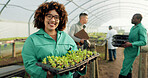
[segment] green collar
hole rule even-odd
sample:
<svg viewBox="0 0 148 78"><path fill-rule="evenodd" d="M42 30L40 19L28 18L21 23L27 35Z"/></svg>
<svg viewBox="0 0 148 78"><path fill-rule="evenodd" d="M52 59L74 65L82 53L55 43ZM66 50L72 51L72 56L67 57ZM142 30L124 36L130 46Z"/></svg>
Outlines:
<svg viewBox="0 0 148 78"><path fill-rule="evenodd" d="M134 24L133 28L137 28L137 27L141 26L141 23L140 23L135 26Z"/></svg>
<svg viewBox="0 0 148 78"><path fill-rule="evenodd" d="M44 35L44 37L48 38L52 38L41 28L38 32L35 33L39 35ZM57 29L56 28L58 39L60 35L61 35L62 31L60 31Z"/></svg>
<svg viewBox="0 0 148 78"><path fill-rule="evenodd" d="M37 34L45 34L46 33L42 28L37 32L35 33Z"/></svg>
<svg viewBox="0 0 148 78"><path fill-rule="evenodd" d="M141 23L140 23L135 26L141 26Z"/></svg>

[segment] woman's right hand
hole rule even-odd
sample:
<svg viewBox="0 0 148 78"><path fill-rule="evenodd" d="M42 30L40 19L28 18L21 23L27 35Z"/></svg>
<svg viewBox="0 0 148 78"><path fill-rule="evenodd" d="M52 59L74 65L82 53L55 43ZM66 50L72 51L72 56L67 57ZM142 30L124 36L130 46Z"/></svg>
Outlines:
<svg viewBox="0 0 148 78"><path fill-rule="evenodd" d="M54 77L52 73L49 71L47 71L47 78L53 78Z"/></svg>

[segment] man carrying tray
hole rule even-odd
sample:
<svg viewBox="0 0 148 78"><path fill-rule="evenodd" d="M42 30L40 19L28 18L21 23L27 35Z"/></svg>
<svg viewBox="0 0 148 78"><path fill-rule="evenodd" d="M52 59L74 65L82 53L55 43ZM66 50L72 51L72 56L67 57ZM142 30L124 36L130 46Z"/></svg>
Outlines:
<svg viewBox="0 0 148 78"><path fill-rule="evenodd" d="M142 15L138 13L136 14L134 14L132 18L131 23L135 25L130 29L129 37L128 38L129 42L124 42L126 43L121 45L125 48L124 51L124 58L121 71L120 70L119 78L132 78L132 70L134 61L136 58L140 53L140 46L145 46L147 43L147 31L144 26L143 26L141 22L142 20Z"/></svg>
<svg viewBox="0 0 148 78"><path fill-rule="evenodd" d="M86 39L90 46L90 44L89 42L88 39L89 38L88 35L86 35L87 33L84 33L85 32L85 30L83 30L86 26L84 25L85 24L87 23L88 20L88 15L86 13L82 13L79 15L79 22L78 23L72 25L69 32L69 34L76 43L79 50L80 49L83 50L83 45ZM77 34L78 36L84 36L84 38L77 37ZM81 32L84 33L84 34L78 34L81 33ZM84 34L85 34L85 35ZM87 36L87 37L86 37Z"/></svg>

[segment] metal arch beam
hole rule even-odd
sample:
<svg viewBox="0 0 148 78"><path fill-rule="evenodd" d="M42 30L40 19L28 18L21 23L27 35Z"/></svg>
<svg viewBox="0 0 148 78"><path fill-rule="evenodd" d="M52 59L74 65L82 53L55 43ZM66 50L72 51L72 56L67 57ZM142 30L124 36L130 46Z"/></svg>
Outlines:
<svg viewBox="0 0 148 78"><path fill-rule="evenodd" d="M96 19L98 20L98 18L100 19L102 19L102 18L99 18L102 17L103 15L100 15L100 17L97 18L95 18L96 17L92 18L92 20L88 24L91 24L92 21L96 20ZM119 17L120 17L120 14L118 14ZM108 17L110 19L111 17ZM101 21L101 23L103 22ZM116 14L117 15L117 14ZM103 19L104 19L104 18Z"/></svg>
<svg viewBox="0 0 148 78"><path fill-rule="evenodd" d="M102 12L104 13L101 13L101 12L97 12L97 13L95 13L95 15L99 13L101 13L100 15L103 14L107 11L108 12L108 9L110 10L112 10L113 8L119 8L119 9L122 7L124 8L125 7L126 8L126 7L134 8L129 6L121 6L121 7L116 7L116 6L112 7L103 10ZM96 18L96 16L92 16L91 18ZM87 23L91 22L92 20ZM112 9L109 9L112 8ZM139 8L137 7L137 8ZM134 7L135 8L135 7ZM119 10L120 11L120 10ZM98 16L98 15L97 15Z"/></svg>
<svg viewBox="0 0 148 78"><path fill-rule="evenodd" d="M72 3L73 3L78 7L76 8L67 15L70 15L76 10L79 8L83 9L85 8L80 7L86 4L92 0L88 0L90 1L84 3L81 5L80 6L75 3L72 1ZM77 16L76 14L75 19ZM67 23L70 24L70 22ZM72 20L74 20L73 18ZM88 10L88 12L89 12L89 11Z"/></svg>
<svg viewBox="0 0 148 78"><path fill-rule="evenodd" d="M34 12L35 10L28 9L24 7L17 5L11 4L7 4L8 5L6 6L11 6L18 7L25 10L29 11ZM70 3L70 2L71 1L67 2L64 6L65 6ZM1 5L6 5L6 4L0 4ZM1 14L2 9L0 12ZM49 0L45 0L47 1ZM9 1L10 1L11 0L9 0ZM4 8L4 7L3 6L3 8Z"/></svg>
<svg viewBox="0 0 148 78"><path fill-rule="evenodd" d="M108 13L111 11L107 11L97 16L101 19L100 16L101 18L103 14ZM89 21L88 24L92 22L91 21L95 20L96 18L94 17L92 18L93 20ZM131 12L131 10L132 10L134 13L135 9L127 9L130 10L127 12ZM122 10L120 10L115 8L113 12L116 10L117 12L117 10L120 11ZM127 11L126 9L125 13ZM123 8L125 8L124 6ZM94 19L94 18L95 18L95 19Z"/></svg>
<svg viewBox="0 0 148 78"><path fill-rule="evenodd" d="M88 23L89 27L92 27L92 24L94 24L94 22L98 21L99 20L103 18L97 19L96 17L95 19L92 19L97 21L94 21L90 23ZM103 22L100 22L100 24L103 23ZM106 20L103 21L106 22ZM116 15L117 17L118 15ZM97 20L96 20L97 19Z"/></svg>
<svg viewBox="0 0 148 78"><path fill-rule="evenodd" d="M86 9L83 9L85 10L81 12L87 11L89 8L90 8L94 6L104 2L108 1L110 0L106 0L99 2L91 6ZM77 15L68 23L70 24L77 16Z"/></svg>
<svg viewBox="0 0 148 78"><path fill-rule="evenodd" d="M112 9L114 7L109 7L111 8L103 9L103 11L98 12L94 14L95 15L96 15L95 17L95 19L96 17L96 16L99 17L97 15L95 14L101 13L99 12L103 12L109 9ZM95 9L96 11L101 9ZM94 17L95 16L92 16L91 18L88 19L91 19L93 17ZM88 24L90 22L89 20ZM93 10L92 12L94 12ZM118 6L118 8L119 8L119 7Z"/></svg>
<svg viewBox="0 0 148 78"><path fill-rule="evenodd" d="M31 19L34 14L34 12L33 12L28 21L28 36L30 36L30 23ZM49 1L47 0L43 1L45 2Z"/></svg>
<svg viewBox="0 0 148 78"><path fill-rule="evenodd" d="M31 10L18 5L9 4L6 6L11 6L18 7L25 10L30 11L34 12L33 11L35 10ZM0 4L1 5L6 5L4 4Z"/></svg>
<svg viewBox="0 0 148 78"><path fill-rule="evenodd" d="M111 18L107 18L110 16L106 17L108 15L109 15L111 14L107 14L103 16L106 16L101 18L107 19L104 21L108 22L107 21L111 19ZM117 12L113 13L110 13L114 16L111 17L113 18L119 18L117 17L118 15L114 13L119 13ZM99 22L96 20L92 22L90 22L92 23L88 25L93 26L93 24L97 23L96 22L96 21ZM99 25L103 24L103 23L102 21ZM95 23L94 23L94 22L95 22Z"/></svg>
<svg viewBox="0 0 148 78"><path fill-rule="evenodd" d="M101 7L106 7L112 5L122 3L122 4L125 3L129 3L129 2L114 2L116 3L111 3L100 7L93 10L92 12L98 11L96 10L103 8ZM141 5L148 7L148 5L140 4ZM139 4L137 3L131 3L131 1L130 4ZM119 7L120 7L120 6L119 5Z"/></svg>
<svg viewBox="0 0 148 78"><path fill-rule="evenodd" d="M8 4L10 1L10 0L7 1L7 2L3 7L0 12L0 16L1 14L4 9Z"/></svg>
<svg viewBox="0 0 148 78"><path fill-rule="evenodd" d="M144 6L148 6L144 4L140 4L132 2L116 2L116 4L119 3L125 3L136 4ZM88 9L92 8L94 6L98 5L97 2L96 4L91 6L86 9ZM70 24L76 17L75 17L68 23ZM82 11L83 12L86 10ZM109 5L109 4L108 3L108 5ZM102 7L102 6L101 5L101 7Z"/></svg>
<svg viewBox="0 0 148 78"><path fill-rule="evenodd" d="M105 21L100 23L100 21L98 25L98 20L94 21L90 24L89 23L87 29L88 27L92 28L96 28L97 27L97 28L103 24L105 22L109 21L111 19L106 18L106 20ZM113 15L112 18L113 20L113 18L117 18L116 15ZM108 15L109 15L109 14L108 13ZM96 25L97 25L98 26L96 26Z"/></svg>
<svg viewBox="0 0 148 78"><path fill-rule="evenodd" d="M105 0L105 1L99 2L85 9L87 9L87 10L97 5L106 1L108 1L109 0ZM77 15L68 23L70 24L77 16ZM86 10L84 9L85 10L81 12L83 12Z"/></svg>
<svg viewBox="0 0 148 78"><path fill-rule="evenodd" d="M78 7L73 10L68 14L69 16L75 11L82 6L86 4L92 0L90 0L80 5L75 4L77 3L71 2L73 3ZM83 8L82 7L82 9L83 9Z"/></svg>
<svg viewBox="0 0 148 78"><path fill-rule="evenodd" d="M106 4L108 5L103 6L104 7L107 7L105 6L116 4L120 2L115 2L117 3ZM98 8L93 10L94 11L90 11L92 12L96 11L101 8L103 7L101 6L101 7ZM129 3L127 2L121 2L124 3ZM137 3L131 3L134 4L139 4ZM143 9L148 10L148 9L143 8ZM140 8L138 7L133 7L136 8ZM145 6L146 6L148 5L143 5ZM108 8L111 9L113 8ZM142 5L144 4L140 4ZM130 5L129 7L131 7ZM120 7L121 7L121 6L120 5ZM126 7L127 7L127 6L126 5ZM104 11L104 10L103 9L103 11Z"/></svg>
<svg viewBox="0 0 148 78"><path fill-rule="evenodd" d="M110 19L110 18L108 18L110 16L109 14L106 14L104 13L104 15L99 17L105 18L104 19ZM117 15L116 13L118 13L119 10L117 9L112 12L110 12ZM95 21L88 23L90 26L92 23L95 22ZM124 11L126 13L130 12L130 10L128 12ZM97 18L93 19L94 20L98 21L96 20ZM105 16L105 17L103 17L103 16ZM108 13L108 12L105 12ZM107 16L108 16L108 17ZM102 22L101 23L102 23Z"/></svg>
<svg viewBox="0 0 148 78"><path fill-rule="evenodd" d="M97 20L97 21L101 19L100 17L100 19L96 18L91 21ZM91 26L92 22L88 23L86 24ZM107 21L106 20L102 21L104 22L100 21L98 22L102 23Z"/></svg>
<svg viewBox="0 0 148 78"><path fill-rule="evenodd" d="M108 16L108 17L105 17L100 16L101 19L101 17L105 19L107 19L105 18L109 19L111 18L107 18L110 16L108 15L110 14L105 14L104 12L104 15L102 16ZM118 13L119 9L116 9L112 12L110 13L115 14L118 15L115 13ZM91 26L92 23L95 22L95 21L91 22L89 23L91 24L87 23ZM136 11L132 9L129 10L128 8L129 11L128 12L132 11L130 10ZM98 18L92 19L98 21L95 19L97 19ZM105 12L107 13L108 13L110 12ZM127 12L126 10L125 12ZM101 21L101 23L102 23L102 22Z"/></svg>
<svg viewBox="0 0 148 78"><path fill-rule="evenodd" d="M89 25L94 27L96 25L93 25L97 23L96 22L97 21L93 21L96 23L93 23ZM104 23L100 23L99 26L97 24L98 27L97 28L103 24ZM110 20L111 19L106 19L106 22ZM114 18L118 18L115 16L111 17Z"/></svg>
<svg viewBox="0 0 148 78"><path fill-rule="evenodd" d="M71 1L70 1L65 4L64 5L64 6L68 5Z"/></svg>
<svg viewBox="0 0 148 78"><path fill-rule="evenodd" d="M87 26L87 29L89 26L90 28L94 28L95 25L92 24L96 24L96 21L97 21L98 24L98 19L97 18L93 19L96 20L96 21L93 21L94 22L88 23L87 25L89 25ZM102 23L107 22L107 20L111 20L107 18L105 19L104 22L99 22L100 24L99 25L101 25ZM115 18L115 16L112 16L112 18ZM97 20L96 19L97 19ZM95 23L94 23L95 22Z"/></svg>
<svg viewBox="0 0 148 78"><path fill-rule="evenodd" d="M92 18L93 20L90 19L90 21L88 22L88 24L91 23L91 21L93 21L94 20L94 18L96 19L102 19L102 18L98 17L101 16L102 14L105 14L106 12L103 11L103 13L102 13L98 16L98 15L96 15L97 16L97 18L96 17ZM108 10L107 10L107 13L108 13ZM119 10L118 8L117 10ZM109 18L111 18L110 16ZM105 21L105 20L103 19ZM119 7L118 7L119 8ZM96 13L97 14L97 13Z"/></svg>
<svg viewBox="0 0 148 78"><path fill-rule="evenodd" d="M67 15L70 15L76 10L80 7L78 6L76 7L78 8L76 8ZM89 2L91 1L88 1L80 5L81 6L82 6L88 3Z"/></svg>
<svg viewBox="0 0 148 78"><path fill-rule="evenodd" d="M109 14L105 14L105 16L108 15L112 14L113 15L109 17L114 18L118 16L117 14L111 13ZM95 26L92 24L96 24L94 22L98 21L97 22L99 21L95 19L95 21L94 21L89 24L91 26ZM105 22L109 20L111 19L107 17L108 18L105 17L104 19L105 19L104 23ZM98 25L100 25L104 22L102 22Z"/></svg>
<svg viewBox="0 0 148 78"><path fill-rule="evenodd" d="M131 12L129 11L127 12L126 10L125 13ZM107 20L111 20L107 18ZM92 24L89 24L91 26ZM94 21L95 22L98 20ZM114 15L115 13L113 13ZM108 16L109 14L107 14ZM106 15L103 15L106 16ZM114 11L115 12L115 11ZM103 18L104 18L104 17ZM100 25L101 25L101 24Z"/></svg>
<svg viewBox="0 0 148 78"><path fill-rule="evenodd" d="M115 5L114 7L106 8L106 9L103 9L103 11L99 11L99 12L95 13L95 15L101 12L103 12L109 9L112 10L113 8L119 8L120 9L121 7L130 7L130 8L135 8L135 9L140 7L131 7L131 6L120 6L120 7L116 7ZM148 9L142 8L142 9L145 9L146 12ZM94 17L92 16L91 18ZM141 9L141 8L140 8Z"/></svg>
<svg viewBox="0 0 148 78"><path fill-rule="evenodd" d="M113 7L108 8L102 11L104 12L102 14L106 12L103 11L109 10L108 9L112 10L114 7L115 8L119 8L120 9L121 7L125 7L123 6L119 7L115 7L117 6ZM92 16L91 18L94 18L92 17L96 18L96 16ZM97 12L97 13L94 14L96 15L97 14L101 12ZM125 6L126 7L131 7L129 6ZM140 8L138 7L133 7L136 8ZM92 21L93 20L89 21L88 23ZM132 6L131 8L133 8ZM111 8L112 8L112 9L110 9ZM143 7L143 9L144 9L144 8ZM146 10L146 9L145 8L145 10ZM99 15L97 15L97 16L98 16ZM100 18L99 17L99 19L100 19ZM120 10L119 10L119 11L120 11ZM101 15L101 14L100 14L100 15Z"/></svg>
<svg viewBox="0 0 148 78"><path fill-rule="evenodd" d="M107 21L108 20L110 20L110 18L106 17L104 17L105 21L103 22L99 22L100 24L98 25L100 25ZM93 19L96 20L90 23L89 22L89 26L93 26L91 25L96 24L94 22L98 21L97 22L99 21L97 19ZM116 15L114 16L111 17L114 18L118 16L119 15ZM109 14L108 13L108 15L109 15Z"/></svg>

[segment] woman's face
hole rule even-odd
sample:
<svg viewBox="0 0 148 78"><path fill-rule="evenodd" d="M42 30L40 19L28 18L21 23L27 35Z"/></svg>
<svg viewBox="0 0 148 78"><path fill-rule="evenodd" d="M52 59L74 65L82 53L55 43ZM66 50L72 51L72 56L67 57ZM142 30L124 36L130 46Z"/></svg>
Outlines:
<svg viewBox="0 0 148 78"><path fill-rule="evenodd" d="M59 21L59 14L55 11L57 10L52 10L48 12L45 16L44 22L45 26L45 31L50 31L54 30L58 27L60 19Z"/></svg>

